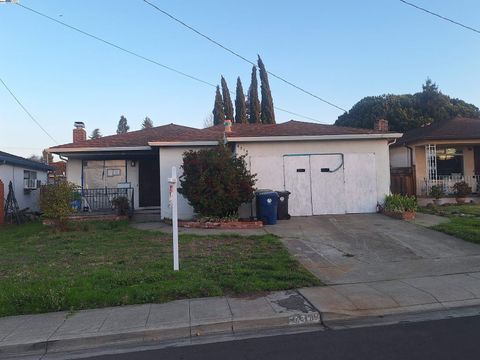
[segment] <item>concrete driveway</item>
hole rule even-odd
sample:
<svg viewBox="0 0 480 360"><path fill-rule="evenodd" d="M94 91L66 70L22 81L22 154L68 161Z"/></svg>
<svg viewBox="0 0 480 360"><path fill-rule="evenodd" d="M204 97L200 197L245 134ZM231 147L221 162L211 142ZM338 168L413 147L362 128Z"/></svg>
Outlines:
<svg viewBox="0 0 480 360"><path fill-rule="evenodd" d="M281 237L284 243L299 261L326 284L348 284L392 280L399 280L441 275L480 272L480 246L407 222L393 219L379 214L356 214L354 215L332 215L308 217L296 217L286 221L280 221L276 226L267 226L266 230Z"/></svg>

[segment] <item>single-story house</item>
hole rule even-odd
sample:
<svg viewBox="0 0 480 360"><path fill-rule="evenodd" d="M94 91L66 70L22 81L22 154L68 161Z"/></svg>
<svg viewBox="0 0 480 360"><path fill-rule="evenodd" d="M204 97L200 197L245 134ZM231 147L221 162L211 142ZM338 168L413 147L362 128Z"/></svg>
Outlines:
<svg viewBox="0 0 480 360"><path fill-rule="evenodd" d="M28 208L32 211L39 211L39 198L40 186L47 184L47 178L48 174L53 168L45 164L30 160L4 152L0 151L0 179L4 185L4 191L5 201L8 194L8 187L10 182L12 182L14 193L20 209ZM3 198L2 205L3 207Z"/></svg>
<svg viewBox="0 0 480 360"><path fill-rule="evenodd" d="M435 123L418 128L405 133L390 149L390 161L392 169L392 174L406 172L412 175L414 186L413 193L419 196L428 196L432 185L441 185L447 194L452 194L452 187L456 182L465 181L471 186L473 192L480 193L480 119L457 117L450 120Z"/></svg>
<svg viewBox="0 0 480 360"><path fill-rule="evenodd" d="M382 130L360 129L293 121L280 124L234 124L230 128L219 125L204 129L199 129L171 124L87 141L83 123L76 123L73 143L52 147L50 151L68 159L67 166L67 179L81 187L86 192L94 192L98 189L113 189L110 197L115 196L115 189L129 189L134 195L129 198L136 209L160 208L162 218L170 218L168 179L171 175L171 167L176 165L181 176L182 155L186 151L212 146L222 142L227 143L235 154L245 155L251 172L257 174L256 188L290 191L289 209L291 216L376 212L377 202L382 202L390 187L389 145L402 135ZM194 216L193 209L181 195L179 201L179 219L188 219ZM250 217L250 205L241 209L241 215Z"/></svg>

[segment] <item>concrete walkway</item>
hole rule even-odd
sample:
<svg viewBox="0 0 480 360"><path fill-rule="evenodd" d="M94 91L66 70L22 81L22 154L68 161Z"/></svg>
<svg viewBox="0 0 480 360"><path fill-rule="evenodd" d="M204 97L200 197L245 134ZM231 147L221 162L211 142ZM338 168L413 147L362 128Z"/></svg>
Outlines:
<svg viewBox="0 0 480 360"><path fill-rule="evenodd" d="M88 310L73 313L63 312L34 315L15 316L0 318L0 359L12 356L29 356L29 359L44 359L45 354L90 350L97 348L129 346L141 346L174 340L179 341L215 334L237 334L250 331L259 331L264 329L301 327L307 325L319 326L321 315L296 291L280 291L261 296L247 298L217 297L176 301L163 304L148 304Z"/></svg>
<svg viewBox="0 0 480 360"><path fill-rule="evenodd" d="M394 219L378 214L353 214L351 215L331 215L296 218L286 221L280 221L276 226L265 226L266 230L281 237L282 241L294 256L308 269L325 283L331 285L385 281L475 272L480 271L480 246L409 222Z"/></svg>

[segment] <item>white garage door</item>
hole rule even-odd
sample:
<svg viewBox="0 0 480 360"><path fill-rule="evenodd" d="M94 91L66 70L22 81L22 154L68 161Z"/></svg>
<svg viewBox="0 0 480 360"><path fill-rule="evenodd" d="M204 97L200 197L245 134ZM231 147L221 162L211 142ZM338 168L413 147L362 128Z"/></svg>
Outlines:
<svg viewBox="0 0 480 360"><path fill-rule="evenodd" d="M289 203L289 214L295 216L375 212L376 208L376 178L375 155L371 153L363 153L361 154L337 154L289 156L284 156L284 173L285 189L291 192Z"/></svg>
<svg viewBox="0 0 480 360"><path fill-rule="evenodd" d="M288 156L284 158L284 166L285 188L287 190L291 193L289 197L289 214L293 216L305 216L312 215L312 201L311 190L310 167L310 156Z"/></svg>

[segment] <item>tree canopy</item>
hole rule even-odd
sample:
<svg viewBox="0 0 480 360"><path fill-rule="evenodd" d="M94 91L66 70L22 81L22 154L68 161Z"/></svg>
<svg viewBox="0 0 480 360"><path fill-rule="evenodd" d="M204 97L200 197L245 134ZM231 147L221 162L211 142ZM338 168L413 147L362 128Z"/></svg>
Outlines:
<svg viewBox="0 0 480 360"><path fill-rule="evenodd" d="M274 111L273 98L271 92L268 78L268 74L262 59L258 55L258 62L261 84L261 119L262 123L269 124L276 124Z"/></svg>
<svg viewBox="0 0 480 360"><path fill-rule="evenodd" d="M383 118L389 120L389 129L392 131L404 132L421 126L427 124L450 119L459 116L476 118L480 118L480 111L475 105L467 103L464 101L444 94L437 88L439 87L428 78L419 93L411 94L398 95L390 94L386 94L378 96L369 96L362 99L358 102L347 112L338 117L334 125L355 127L372 129L376 120Z"/></svg>
<svg viewBox="0 0 480 360"><path fill-rule="evenodd" d="M236 89L235 110L235 122L238 123L244 123L244 124L248 123L247 114L247 109L243 87L239 76L237 79Z"/></svg>
<svg viewBox="0 0 480 360"><path fill-rule="evenodd" d="M257 67L253 66L251 76L251 83L248 92L248 98L249 112L248 110L249 118L249 123L261 123L261 119L260 114L261 110L260 103L258 96L258 84L256 72L256 68Z"/></svg>
<svg viewBox="0 0 480 360"><path fill-rule="evenodd" d="M146 116L142 123L142 129L152 128L153 126L153 121L147 116Z"/></svg>
<svg viewBox="0 0 480 360"><path fill-rule="evenodd" d="M117 128L117 134L121 134L126 133L128 132L130 128L128 124L127 125L127 120L125 116L122 115L119 121Z"/></svg>
<svg viewBox="0 0 480 360"><path fill-rule="evenodd" d="M95 128L92 132L90 136L88 137L91 139L96 139L102 137L101 133L99 128Z"/></svg>
<svg viewBox="0 0 480 360"><path fill-rule="evenodd" d="M222 91L223 103L225 118L232 121L233 123L234 117L234 111L233 104L231 98L229 89L226 81L224 77L222 75L221 78L221 85Z"/></svg>
<svg viewBox="0 0 480 360"><path fill-rule="evenodd" d="M220 88L217 84L216 91L215 100L214 104L214 108L212 112L213 114L213 124L216 125L223 124L224 120L225 120L225 116L223 104L223 99L220 90Z"/></svg>

